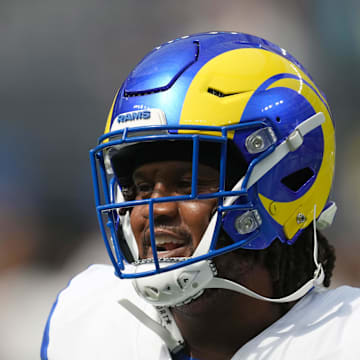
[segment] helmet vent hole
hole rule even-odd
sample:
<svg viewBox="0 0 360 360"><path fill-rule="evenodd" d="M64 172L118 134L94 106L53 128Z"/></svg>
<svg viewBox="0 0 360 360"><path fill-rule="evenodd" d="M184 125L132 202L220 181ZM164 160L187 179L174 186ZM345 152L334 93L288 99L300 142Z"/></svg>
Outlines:
<svg viewBox="0 0 360 360"><path fill-rule="evenodd" d="M308 167L306 167L291 174L285 177L281 180L282 183L291 190L295 192L296 192L308 182L314 175L314 171Z"/></svg>
<svg viewBox="0 0 360 360"><path fill-rule="evenodd" d="M208 93L209 93L218 97L223 97L226 95L220 91L216 90L217 89L211 88L210 87L207 89Z"/></svg>
<svg viewBox="0 0 360 360"><path fill-rule="evenodd" d="M235 95L240 94L240 92L230 93L224 93L220 91L213 88L208 87L207 92L218 97L223 97Z"/></svg>

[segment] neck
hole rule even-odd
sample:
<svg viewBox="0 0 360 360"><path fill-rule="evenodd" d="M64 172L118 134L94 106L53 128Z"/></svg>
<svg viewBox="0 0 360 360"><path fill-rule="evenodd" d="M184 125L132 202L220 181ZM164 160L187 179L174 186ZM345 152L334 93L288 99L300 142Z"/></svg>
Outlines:
<svg viewBox="0 0 360 360"><path fill-rule="evenodd" d="M224 289L207 289L202 296L189 304L179 307L174 307L172 311L176 322L190 350L192 357L201 360L228 360L244 345L281 317L281 307L277 304L255 299L248 296ZM273 291L270 275L264 267L256 265L250 267L251 271L248 271L248 266L242 262L237 262L242 266L232 272L240 275L234 280L265 296L272 297ZM226 266L220 263L219 268Z"/></svg>
<svg viewBox="0 0 360 360"><path fill-rule="evenodd" d="M240 348L274 322L281 316L279 306L275 304L254 299L225 290L207 290L204 295L192 303L172 310L176 322L188 346L193 357L200 360L204 359L209 360L221 360L230 359L236 352Z"/></svg>

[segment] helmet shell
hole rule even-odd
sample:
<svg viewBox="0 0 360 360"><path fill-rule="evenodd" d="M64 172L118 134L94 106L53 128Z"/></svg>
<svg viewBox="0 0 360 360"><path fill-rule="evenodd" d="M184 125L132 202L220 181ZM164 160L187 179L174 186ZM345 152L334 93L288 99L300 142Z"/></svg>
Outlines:
<svg viewBox="0 0 360 360"><path fill-rule="evenodd" d="M181 126L230 126L238 124L249 124L262 119L276 134L276 146L285 141L295 128L312 116L320 112L324 114L325 122L304 136L302 145L296 150L290 152L247 190L250 201L262 219L260 228L249 235L240 235L235 226L236 220L245 212L241 210L230 211L223 216L222 226L233 241L248 249L265 249L276 238L291 244L298 236L327 206L334 172L335 148L334 127L326 99L304 67L287 51L268 41L252 35L233 32L210 32L181 37L155 48L135 67L118 92L111 108L105 130L105 135L112 132L119 114L150 109L162 109L168 126L181 127L172 133L182 134ZM246 139L255 129L248 129L229 132L229 138L236 146L247 163L249 173L263 155L249 152L246 146ZM239 164L227 162L227 167L236 168Z"/></svg>

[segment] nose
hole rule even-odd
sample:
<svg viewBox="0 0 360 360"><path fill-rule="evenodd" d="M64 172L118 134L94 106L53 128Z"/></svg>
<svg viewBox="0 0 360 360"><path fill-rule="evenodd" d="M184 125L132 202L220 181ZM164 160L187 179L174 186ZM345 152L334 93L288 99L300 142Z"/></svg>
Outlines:
<svg viewBox="0 0 360 360"><path fill-rule="evenodd" d="M153 211L154 219L158 219L162 217L173 218L177 216L178 212L178 202L172 201L165 202L154 202L153 207ZM155 184L151 197L151 198L156 199L175 195L171 189L163 183L160 182ZM149 208L150 207L146 206L147 215L148 217Z"/></svg>
<svg viewBox="0 0 360 360"><path fill-rule="evenodd" d="M173 201L169 202L164 202L154 203L153 208L154 219L158 219L162 217L173 218L178 214L178 203Z"/></svg>

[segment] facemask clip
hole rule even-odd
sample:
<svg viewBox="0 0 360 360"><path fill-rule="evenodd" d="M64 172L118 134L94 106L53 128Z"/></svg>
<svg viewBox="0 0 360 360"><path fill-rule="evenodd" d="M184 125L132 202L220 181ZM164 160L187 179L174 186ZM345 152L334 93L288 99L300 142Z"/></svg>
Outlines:
<svg viewBox="0 0 360 360"><path fill-rule="evenodd" d="M245 145L249 153L254 154L265 151L266 150L277 141L276 135L275 134L271 127L266 127L257 130L250 135L246 138Z"/></svg>
<svg viewBox="0 0 360 360"><path fill-rule="evenodd" d="M246 234L250 233L254 231L261 226L262 221L260 216L257 210L252 210L244 213L238 217L236 218L234 226L238 233L243 235Z"/></svg>

